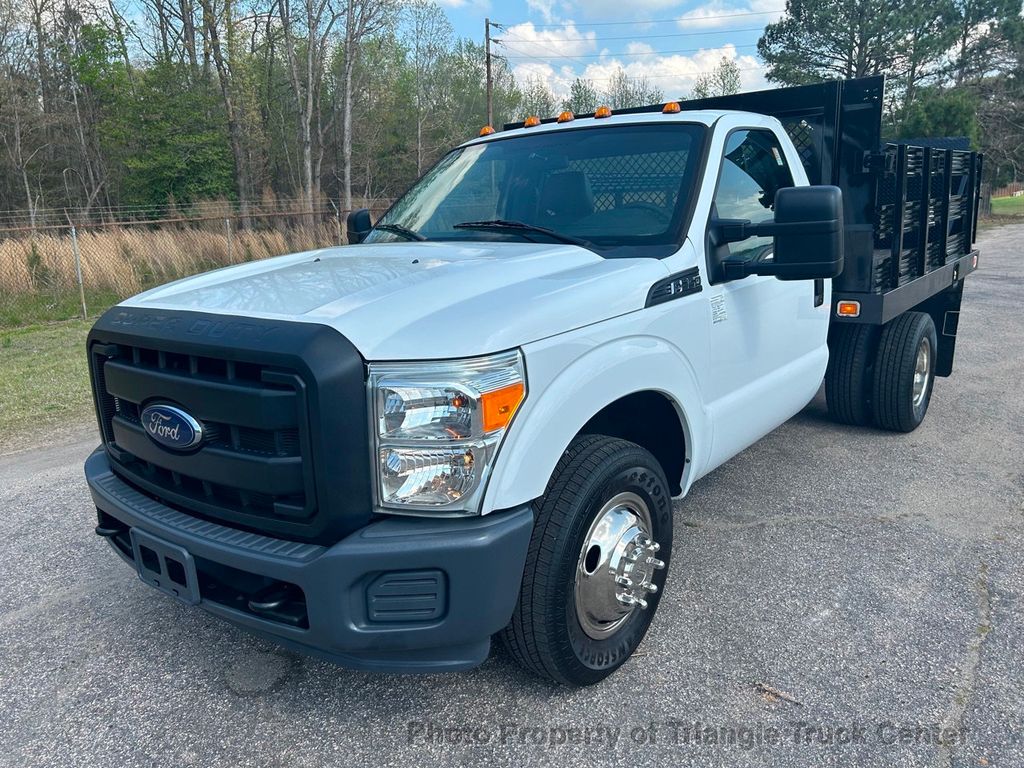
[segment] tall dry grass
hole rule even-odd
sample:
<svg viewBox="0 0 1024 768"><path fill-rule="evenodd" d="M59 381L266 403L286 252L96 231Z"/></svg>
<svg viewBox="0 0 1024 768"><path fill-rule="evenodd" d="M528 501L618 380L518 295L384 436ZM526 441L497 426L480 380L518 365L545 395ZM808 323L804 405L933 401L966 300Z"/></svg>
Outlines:
<svg viewBox="0 0 1024 768"><path fill-rule="evenodd" d="M171 280L228 265L338 244L339 232L336 223L324 223L277 229L233 231L230 236L222 224L221 229L119 227L79 230L78 241L81 257L83 283L87 292L100 292L126 297L145 289ZM69 231L60 230L53 233L39 233L0 240L0 300L26 294L73 292L78 290L72 241Z"/></svg>

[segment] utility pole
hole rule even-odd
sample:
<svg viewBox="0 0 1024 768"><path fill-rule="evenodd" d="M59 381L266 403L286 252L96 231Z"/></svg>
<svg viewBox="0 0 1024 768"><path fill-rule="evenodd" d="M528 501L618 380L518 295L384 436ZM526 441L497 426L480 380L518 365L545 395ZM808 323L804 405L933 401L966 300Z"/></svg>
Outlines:
<svg viewBox="0 0 1024 768"><path fill-rule="evenodd" d="M491 24L489 18L485 18L485 42L486 92L487 126L493 126L493 86L491 52L491 38L490 34Z"/></svg>

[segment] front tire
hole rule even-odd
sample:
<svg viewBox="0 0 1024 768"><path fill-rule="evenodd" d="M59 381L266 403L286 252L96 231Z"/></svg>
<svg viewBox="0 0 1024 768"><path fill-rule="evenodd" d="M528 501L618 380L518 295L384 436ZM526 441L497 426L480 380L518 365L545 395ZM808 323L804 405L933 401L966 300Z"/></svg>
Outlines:
<svg viewBox="0 0 1024 768"><path fill-rule="evenodd" d="M646 449L623 440L588 434L573 441L557 465L544 496L535 503L536 519L519 598L510 625L501 633L503 643L515 660L529 671L563 684L579 686L600 682L624 663L643 640L661 597L672 547L672 496L660 464Z"/></svg>

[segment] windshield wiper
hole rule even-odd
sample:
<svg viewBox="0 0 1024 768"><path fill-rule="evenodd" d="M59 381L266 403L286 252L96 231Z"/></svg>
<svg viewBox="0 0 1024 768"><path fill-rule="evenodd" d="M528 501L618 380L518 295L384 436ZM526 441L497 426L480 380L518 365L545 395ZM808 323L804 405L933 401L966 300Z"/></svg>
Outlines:
<svg viewBox="0 0 1024 768"><path fill-rule="evenodd" d="M531 232L542 234L561 243L571 244L590 249L594 248L593 244L585 240L560 233L542 226L529 224L523 222L498 219L492 220L463 222L454 225L454 229L519 232L525 234Z"/></svg>
<svg viewBox="0 0 1024 768"><path fill-rule="evenodd" d="M426 241L428 238L417 232L402 225L389 223L375 224L374 229L396 234L408 240L419 241Z"/></svg>

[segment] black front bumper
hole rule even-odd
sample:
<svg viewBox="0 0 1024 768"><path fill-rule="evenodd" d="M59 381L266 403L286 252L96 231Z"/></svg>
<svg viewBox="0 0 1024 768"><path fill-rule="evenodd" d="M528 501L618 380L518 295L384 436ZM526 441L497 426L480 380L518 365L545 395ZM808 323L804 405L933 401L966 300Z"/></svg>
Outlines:
<svg viewBox="0 0 1024 768"><path fill-rule="evenodd" d="M237 625L290 647L352 667L382 671L425 672L465 669L481 663L489 652L490 636L508 624L517 598L533 524L533 512L529 506L481 517L450 519L393 518L371 523L330 546L279 539L231 528L183 513L141 493L114 474L104 451L98 450L86 461L85 474L100 517L100 530L125 561L136 564L129 533L133 529L190 557L198 574L194 603ZM251 606L281 584L289 600L279 611L260 611Z"/></svg>

